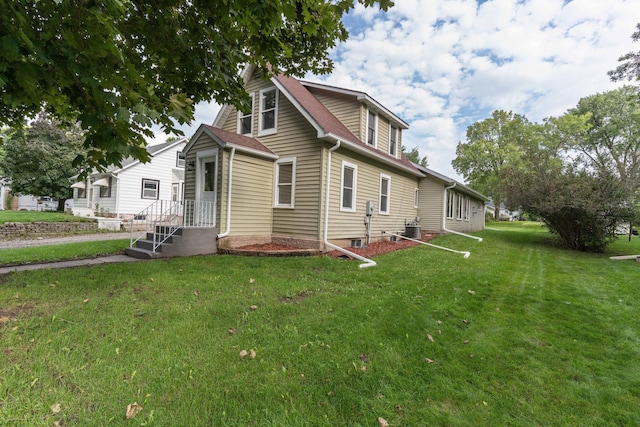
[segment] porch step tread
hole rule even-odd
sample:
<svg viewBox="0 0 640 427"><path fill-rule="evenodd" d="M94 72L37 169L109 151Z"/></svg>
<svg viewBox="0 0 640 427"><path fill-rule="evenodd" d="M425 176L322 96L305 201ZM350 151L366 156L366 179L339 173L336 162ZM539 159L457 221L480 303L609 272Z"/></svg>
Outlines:
<svg viewBox="0 0 640 427"><path fill-rule="evenodd" d="M125 248L125 252L128 256L139 259L151 259L164 257L161 252L154 252L150 250L136 247Z"/></svg>

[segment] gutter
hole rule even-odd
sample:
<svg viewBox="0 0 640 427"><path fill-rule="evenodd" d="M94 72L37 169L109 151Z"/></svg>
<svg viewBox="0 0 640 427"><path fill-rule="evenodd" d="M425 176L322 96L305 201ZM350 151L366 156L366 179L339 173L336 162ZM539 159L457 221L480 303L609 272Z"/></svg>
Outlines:
<svg viewBox="0 0 640 427"><path fill-rule="evenodd" d="M231 205L232 183L233 161L236 149L236 147L232 147L229 159L228 185L227 201L226 224L226 231L223 233L217 235L217 239L223 238L228 236L230 232L231 220Z"/></svg>
<svg viewBox="0 0 640 427"><path fill-rule="evenodd" d="M449 233L456 234L461 236L478 240L481 243L483 239L479 237L452 230L446 228L446 221L447 195L449 190L454 188L457 184L457 182L453 182L452 184L444 188L443 205L442 226L442 230Z"/></svg>
<svg viewBox="0 0 640 427"><path fill-rule="evenodd" d="M341 140L337 139L336 144L328 150L326 183L325 190L325 207L324 230L324 234L323 238L325 247L329 247L364 262L358 266L360 268L364 268L378 265L375 261L361 256L338 246L328 242L329 205L330 185L331 159L332 152L338 149L341 145Z"/></svg>

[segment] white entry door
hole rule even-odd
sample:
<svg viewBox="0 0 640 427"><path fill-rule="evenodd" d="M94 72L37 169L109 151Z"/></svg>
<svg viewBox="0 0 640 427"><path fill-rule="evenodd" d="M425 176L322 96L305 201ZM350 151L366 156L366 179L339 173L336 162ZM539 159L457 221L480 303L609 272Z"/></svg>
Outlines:
<svg viewBox="0 0 640 427"><path fill-rule="evenodd" d="M217 187L217 158L213 156L211 157L201 157L199 160L198 174L199 184L199 195L198 199L200 203L196 211L197 217L197 223L203 226L211 226L215 225L216 217Z"/></svg>

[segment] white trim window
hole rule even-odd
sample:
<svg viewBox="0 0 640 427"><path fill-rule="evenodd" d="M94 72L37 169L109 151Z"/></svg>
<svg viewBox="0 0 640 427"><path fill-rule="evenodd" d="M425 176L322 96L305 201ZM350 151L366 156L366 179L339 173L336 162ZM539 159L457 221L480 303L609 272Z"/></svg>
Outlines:
<svg viewBox="0 0 640 427"><path fill-rule="evenodd" d="M470 222L470 212L471 210L470 199L469 197L465 197L464 206L464 220L468 222L469 220Z"/></svg>
<svg viewBox="0 0 640 427"><path fill-rule="evenodd" d="M185 162L186 156L185 158L185 153L181 151L177 151L176 154L176 167L184 168L185 166Z"/></svg>
<svg viewBox="0 0 640 427"><path fill-rule="evenodd" d="M447 211L446 218L448 219L452 219L454 218L455 206L455 193L449 190L447 193Z"/></svg>
<svg viewBox="0 0 640 427"><path fill-rule="evenodd" d="M397 157L398 149L398 139L399 133L398 128L390 124L389 133L389 154L394 157Z"/></svg>
<svg viewBox="0 0 640 427"><path fill-rule="evenodd" d="M340 211L355 212L356 210L357 175L357 165L342 160L341 192L340 195Z"/></svg>
<svg viewBox="0 0 640 427"><path fill-rule="evenodd" d="M415 188L414 191L414 208L418 208L419 206L419 188Z"/></svg>
<svg viewBox="0 0 640 427"><path fill-rule="evenodd" d="M367 139L366 141L368 145L375 147L377 146L378 121L377 119L378 117L376 113L368 109L367 122Z"/></svg>
<svg viewBox="0 0 640 427"><path fill-rule="evenodd" d="M254 99L254 95L252 92L250 95L250 110L247 112L237 111L237 133L243 135L252 136L253 132L253 117Z"/></svg>
<svg viewBox="0 0 640 427"><path fill-rule="evenodd" d="M276 163L275 196L275 201L274 206L280 208L294 208L295 193L296 157L279 159Z"/></svg>
<svg viewBox="0 0 640 427"><path fill-rule="evenodd" d="M380 183L379 206L379 214L384 215L389 215L390 209L390 194L391 178L390 176L381 174L380 177Z"/></svg>
<svg viewBox="0 0 640 427"><path fill-rule="evenodd" d="M464 196L460 195L462 194L457 194L457 203L456 216L456 220L462 220L463 216L463 202Z"/></svg>
<svg viewBox="0 0 640 427"><path fill-rule="evenodd" d="M278 92L277 88L273 87L272 88L262 89L260 92L259 125L258 136L262 136L277 133L278 101Z"/></svg>
<svg viewBox="0 0 640 427"><path fill-rule="evenodd" d="M142 182L142 186L141 199L152 199L159 200L159 186L160 180L144 179L143 177Z"/></svg>

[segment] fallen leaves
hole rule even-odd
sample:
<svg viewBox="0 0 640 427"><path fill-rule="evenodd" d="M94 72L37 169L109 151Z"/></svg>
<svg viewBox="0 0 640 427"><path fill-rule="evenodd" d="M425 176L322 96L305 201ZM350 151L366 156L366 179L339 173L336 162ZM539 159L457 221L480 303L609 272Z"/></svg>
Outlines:
<svg viewBox="0 0 640 427"><path fill-rule="evenodd" d="M256 351L254 349L250 349L249 351L243 349L243 350L240 351L239 355L242 360L248 356L252 359L255 359L257 355Z"/></svg>
<svg viewBox="0 0 640 427"><path fill-rule="evenodd" d="M435 342L435 341L432 335L431 334L427 334L427 337L430 342Z"/></svg>
<svg viewBox="0 0 640 427"><path fill-rule="evenodd" d="M379 427L389 427L389 424L387 420L381 417L378 417L377 422L378 420Z"/></svg>
<svg viewBox="0 0 640 427"><path fill-rule="evenodd" d="M254 311L258 309L259 307L256 305L251 305L250 308L250 310Z"/></svg>
<svg viewBox="0 0 640 427"><path fill-rule="evenodd" d="M434 363L434 360L427 358L425 358L425 361L429 364Z"/></svg>
<svg viewBox="0 0 640 427"><path fill-rule="evenodd" d="M51 413L56 414L60 412L61 410L61 404L59 403L55 403L50 406Z"/></svg>
<svg viewBox="0 0 640 427"><path fill-rule="evenodd" d="M126 419L130 419L134 417L141 411L142 411L143 407L136 402L132 403L134 404L129 404L126 409Z"/></svg>

